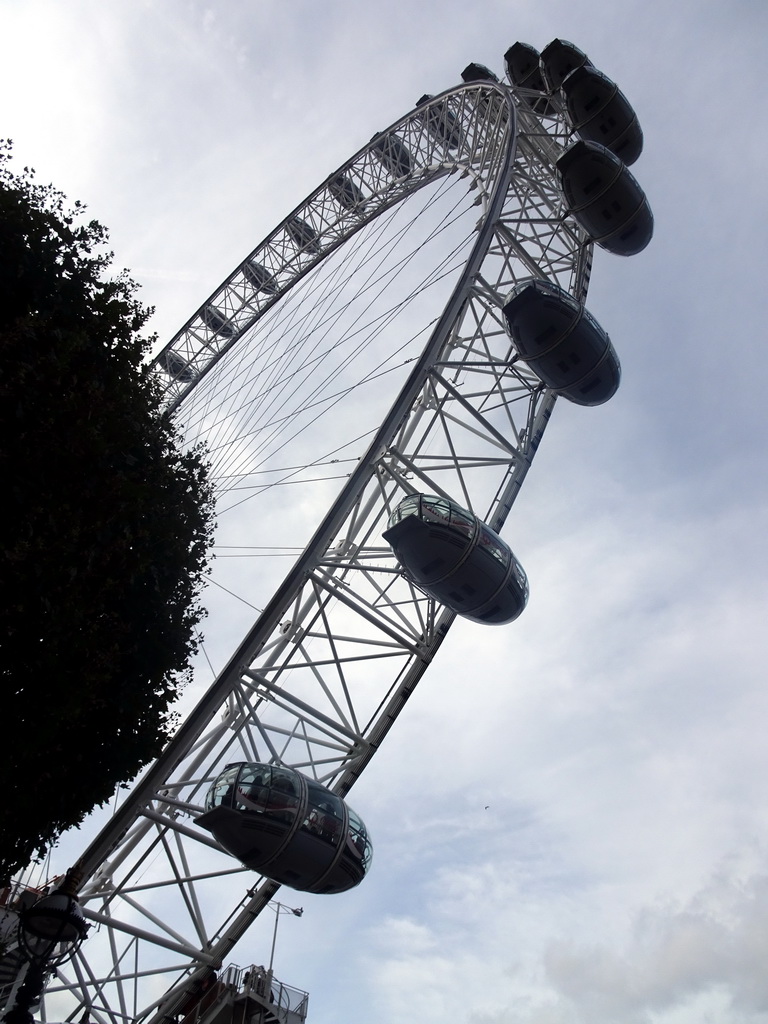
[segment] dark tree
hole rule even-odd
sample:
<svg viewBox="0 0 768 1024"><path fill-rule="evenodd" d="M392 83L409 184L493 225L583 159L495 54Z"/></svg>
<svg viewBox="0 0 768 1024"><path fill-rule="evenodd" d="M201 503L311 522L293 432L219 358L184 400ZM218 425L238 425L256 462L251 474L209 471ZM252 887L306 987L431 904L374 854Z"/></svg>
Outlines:
<svg viewBox="0 0 768 1024"><path fill-rule="evenodd" d="M160 392L147 366L148 339L140 334L151 312L135 301L135 283L125 274L109 277L112 254L104 251L107 233L96 221L85 222L80 203L70 212L61 193L36 183L30 170L16 176L9 167L9 145L0 145L0 473L4 524L0 568L4 614L0 636L0 678L2 704L2 789L0 793L0 879L21 867L159 753L174 723L170 705L188 674L202 612L199 595L213 530L212 496L202 452L185 450L172 421L161 414Z"/></svg>

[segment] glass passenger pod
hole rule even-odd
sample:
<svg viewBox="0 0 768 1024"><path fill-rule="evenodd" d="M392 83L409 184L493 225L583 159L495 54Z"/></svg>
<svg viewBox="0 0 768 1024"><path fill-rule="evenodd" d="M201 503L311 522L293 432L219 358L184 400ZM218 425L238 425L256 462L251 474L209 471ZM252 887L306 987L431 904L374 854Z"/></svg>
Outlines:
<svg viewBox="0 0 768 1024"><path fill-rule="evenodd" d="M286 227L289 235L296 246L300 249L308 253L315 254L320 251L320 241L318 232L306 221L296 216L288 221Z"/></svg>
<svg viewBox="0 0 768 1024"><path fill-rule="evenodd" d="M243 265L243 272L244 276L255 290L270 296L275 295L278 290L278 285L274 278L262 264L253 261Z"/></svg>
<svg viewBox="0 0 768 1024"><path fill-rule="evenodd" d="M542 114L551 112L553 108L548 95L548 87L541 70L539 51L531 45L523 42L516 42L505 52L505 65L510 82L518 88L529 89L544 94L540 99L530 98L529 102L536 113Z"/></svg>
<svg viewBox="0 0 768 1024"><path fill-rule="evenodd" d="M207 305L203 311L202 317L205 324L210 330L221 337L228 339L232 337L235 333L235 328L217 308L212 305Z"/></svg>
<svg viewBox="0 0 768 1024"><path fill-rule="evenodd" d="M604 146L580 139L567 148L556 163L561 185L569 211L596 244L617 255L633 255L643 250L650 242L653 232L653 218L648 201L641 187L621 159Z"/></svg>
<svg viewBox="0 0 768 1024"><path fill-rule="evenodd" d="M481 64L472 62L462 71L461 75L463 82L467 83L483 81L490 81L498 83L500 79L488 68Z"/></svg>
<svg viewBox="0 0 768 1024"><path fill-rule="evenodd" d="M371 141L377 140L372 148L382 164L394 178L401 178L410 174L412 167L412 159L411 154L400 138L395 134L386 135L380 138L378 134L373 136Z"/></svg>
<svg viewBox="0 0 768 1024"><path fill-rule="evenodd" d="M192 381L196 375L196 369L178 353L170 349L160 355L159 360L164 369L174 380L185 383Z"/></svg>
<svg viewBox="0 0 768 1024"><path fill-rule="evenodd" d="M515 620L525 607L528 597L527 577L508 545L488 526L477 517L449 499L432 495L414 494L403 499L392 512L384 537L410 578L431 597L467 619L487 624L503 624Z"/></svg>
<svg viewBox="0 0 768 1024"><path fill-rule="evenodd" d="M485 82L492 83L498 83L499 79L491 70L481 64L471 62L461 73L462 80L467 84L476 84ZM490 90L480 90L473 99L478 109L486 116L494 116L500 108L498 106L500 98L497 93Z"/></svg>
<svg viewBox="0 0 768 1024"><path fill-rule="evenodd" d="M566 77L562 85L569 117L580 138L599 143L607 147L627 165L634 163L641 154L643 145L643 134L633 108L616 84L605 75L593 67L586 65L575 70Z"/></svg>
<svg viewBox="0 0 768 1024"><path fill-rule="evenodd" d="M328 181L328 189L334 199L345 209L351 212L362 214L365 209L366 201L360 188L350 179L340 174Z"/></svg>
<svg viewBox="0 0 768 1024"><path fill-rule="evenodd" d="M454 149L458 147L461 141L461 134L455 114L448 108L447 103L443 102L430 107L421 116L430 135L440 144L449 149ZM429 94L425 94L417 102L417 106L427 103L434 98Z"/></svg>
<svg viewBox="0 0 768 1024"><path fill-rule="evenodd" d="M319 893L334 893L348 890L361 882L371 864L372 846L362 819L336 794L317 782L288 767L249 762L230 764L213 783L206 797L205 812L196 820L198 824L212 833L224 849L247 867L275 881L298 890Z"/></svg>
<svg viewBox="0 0 768 1024"><path fill-rule="evenodd" d="M593 406L603 404L615 394L620 382L620 367L618 358L608 335L578 300L554 283L530 278L518 283L507 298L503 310L507 330L520 356L549 388L578 405Z"/></svg>
<svg viewBox="0 0 768 1024"><path fill-rule="evenodd" d="M577 68L591 64L586 54L571 42L560 39L555 39L545 47L540 56L540 64L544 79L549 88L553 92L561 87L565 78Z"/></svg>

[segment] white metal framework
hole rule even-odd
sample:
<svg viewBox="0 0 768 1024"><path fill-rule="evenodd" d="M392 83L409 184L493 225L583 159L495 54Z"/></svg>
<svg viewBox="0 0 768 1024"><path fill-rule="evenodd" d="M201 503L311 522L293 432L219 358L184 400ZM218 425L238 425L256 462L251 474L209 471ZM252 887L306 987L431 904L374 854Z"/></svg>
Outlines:
<svg viewBox="0 0 768 1024"><path fill-rule="evenodd" d="M46 989L43 1011L49 1020L80 1020L85 1010L99 1024L162 1020L179 1011L185 995L203 974L226 963L232 949L278 888L243 871L196 822L208 785L228 761L274 761L293 766L345 796L368 763L439 649L454 616L411 584L381 536L391 510L405 494L418 491L449 496L500 530L523 482L554 405L555 396L517 359L500 319L504 295L522 277L546 277L584 299L591 267L591 243L565 212L553 164L570 137L567 123L554 107L536 115L524 91L482 81L458 87L424 103L372 141L296 209L232 274L160 355L155 368L166 386L168 404L224 457L222 494L254 494L254 467L278 422L297 420L296 432L316 432L310 384L324 371L309 355L293 366L296 320L310 305L316 318L302 336L334 364L328 380L344 382L346 346L357 346L363 314L353 303L349 321L326 346L330 324L343 321L345 290L373 253L390 245L388 269L371 270L356 296L381 283L368 334L375 337L393 310L411 309L435 284L442 303L413 334L416 354L396 368L367 363L369 376L399 371L399 393L374 430L363 431L354 457L339 439L349 473L299 556L217 678L186 718L166 750L125 797L79 861L83 877L79 898L93 931L73 960L57 968ZM436 260L396 304L387 305L385 285L400 272L400 227L389 220L390 241L375 232L396 211L416 210L405 222L428 225L409 250L414 260L450 236L443 211L461 208L460 223L472 222L449 267ZM249 404L272 410L258 427L246 427L242 409ZM317 279L337 303L332 312L312 289ZM332 416L336 395L318 402ZM259 393L246 391L244 380L258 381ZM279 320L282 308L304 311ZM298 480L319 459L304 461ZM411 331L410 312L397 322ZM286 342L276 349L277 323ZM303 288L301 302L287 305ZM345 255L357 243L355 260Z"/></svg>

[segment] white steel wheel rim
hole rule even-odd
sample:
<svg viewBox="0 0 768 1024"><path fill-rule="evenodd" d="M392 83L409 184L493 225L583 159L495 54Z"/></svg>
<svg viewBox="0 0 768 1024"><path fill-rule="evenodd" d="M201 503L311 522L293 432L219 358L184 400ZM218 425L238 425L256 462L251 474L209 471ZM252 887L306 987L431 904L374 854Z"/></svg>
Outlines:
<svg viewBox="0 0 768 1024"><path fill-rule="evenodd" d="M380 537L389 509L406 494L419 490L450 496L499 529L510 512L556 400L517 359L503 329L500 311L505 291L524 276L547 276L583 300L591 266L591 246L581 230L565 216L553 164L571 132L557 111L538 117L522 95L517 95L519 126L516 149L514 91L486 82L452 90L404 118L380 137L428 138L423 117L442 103L466 112L474 103L474 156L482 209L477 239L425 347L383 421L304 550L218 678L186 718L171 744L128 795L80 859L84 877L81 898L86 918L100 925L106 942L86 941L72 964L59 967L46 992L54 1016L72 1016L86 1006L99 1021L159 1020L178 1006L196 978L221 963L278 887L268 880L255 887L247 876L226 920L210 926L202 881L239 873L195 823L207 784L226 760L276 760L296 767L345 796L362 772L442 642L454 616L409 584ZM289 251L286 224L297 217L313 224L315 205L324 210L331 177L257 249L285 291L243 302L244 261L166 348L194 369L194 379L169 382L168 405L186 404L230 348L324 256L357 232L360 223L325 221L320 248L308 255ZM424 168L392 179L382 191L382 212L447 172L444 147L426 144ZM395 666L360 716L349 684L355 671L370 679L369 666ZM371 145L360 151L341 171L374 167L375 154ZM234 328L224 338L219 320L204 311L214 306ZM172 990L158 997L150 993L176 977ZM152 857L149 881L139 881Z"/></svg>

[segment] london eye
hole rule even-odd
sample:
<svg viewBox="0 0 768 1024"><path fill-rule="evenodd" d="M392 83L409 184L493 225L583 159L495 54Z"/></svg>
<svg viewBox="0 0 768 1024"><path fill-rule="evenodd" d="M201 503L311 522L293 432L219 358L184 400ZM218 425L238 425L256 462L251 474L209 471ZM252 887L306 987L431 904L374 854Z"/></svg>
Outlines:
<svg viewBox="0 0 768 1024"><path fill-rule="evenodd" d="M361 807L347 798L437 655L457 615L490 629L523 616L530 586L513 536L501 535L559 397L587 408L611 399L621 379L616 348L586 307L594 244L622 256L641 251L651 238L653 217L629 166L641 152L642 132L621 90L571 44L557 39L541 52L518 42L505 53L506 83L478 64L465 68L462 84L419 102L336 169L236 266L157 356L153 369L190 444L205 441L217 483L220 559L213 583L252 618L224 667L189 707L171 743L128 791L118 795L114 812L63 879L49 879L47 895L21 886L4 903L6 947L1 976L6 1009L15 1006L39 954L20 934L25 923L47 940L42 1019L99 1022L187 1020L252 997L252 1019L302 1020L302 1010L273 978L263 988L224 970L238 941L283 885L329 895L363 883L376 849ZM83 918L56 929L75 903Z"/></svg>

